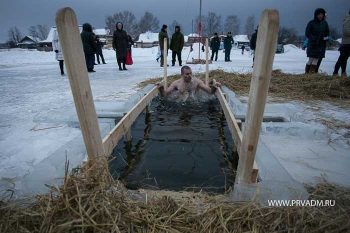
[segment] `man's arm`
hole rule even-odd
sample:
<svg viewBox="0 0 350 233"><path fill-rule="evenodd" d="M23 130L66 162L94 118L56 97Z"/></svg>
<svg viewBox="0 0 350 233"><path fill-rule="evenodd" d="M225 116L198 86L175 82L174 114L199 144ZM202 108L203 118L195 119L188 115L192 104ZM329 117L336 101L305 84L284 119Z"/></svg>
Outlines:
<svg viewBox="0 0 350 233"><path fill-rule="evenodd" d="M217 89L217 87L218 87L222 84L215 82L215 84L209 87L210 86L205 85L203 81L199 80L199 85L198 83L199 88L203 90L209 94L215 94L215 93Z"/></svg>
<svg viewBox="0 0 350 233"><path fill-rule="evenodd" d="M157 85L160 92L161 96L165 97L172 93L174 91L178 89L177 86L177 81L174 81L169 87L165 89L164 86L159 83L155 84Z"/></svg>

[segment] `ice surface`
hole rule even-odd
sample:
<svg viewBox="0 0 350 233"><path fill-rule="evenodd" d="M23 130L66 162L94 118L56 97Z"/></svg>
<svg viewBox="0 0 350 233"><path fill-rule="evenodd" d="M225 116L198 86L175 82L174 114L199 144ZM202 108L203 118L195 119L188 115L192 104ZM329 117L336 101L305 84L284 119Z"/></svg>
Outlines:
<svg viewBox="0 0 350 233"><path fill-rule="evenodd" d="M12 50L0 50L0 149L0 191L14 184L17 190L24 192L32 190L31 185L35 180L42 187L45 182L49 182L54 178L60 178L63 174L62 163L67 155L73 164L79 164L84 158L84 148L81 140L81 134L67 77L59 75L59 66L55 58L54 52L41 52L34 50L10 49ZM93 94L98 115L120 114L130 108L137 99L132 95L138 95L138 83L149 78L162 77L163 71L155 59L158 47L145 49L133 48L133 55L134 65L128 67L129 71L119 71L116 63L115 52L111 50L103 50L107 65L98 65L94 68L97 72L89 75ZM325 119L336 119L349 124L349 112L330 104L320 103L316 106L308 106L298 103L292 103L267 106L266 110L272 114L282 113L289 121L303 122L306 126L318 117ZM275 55L274 68L290 73L303 73L307 58L304 50L290 46L286 46L286 53ZM328 147L337 149L335 153L333 149L325 150L321 146L311 149L320 154L327 153L330 162L332 155L336 164L348 161L349 151L346 147L348 130L331 130L327 129L328 135L331 142ZM224 53L220 50L218 62L209 65L211 70L220 69L230 72L248 73L252 71L252 55L248 53L241 55L240 50L233 49L231 55L232 62L224 62ZM281 143L268 143L270 149L278 152L288 146L281 144L283 140L288 141L288 137L295 139L295 143L290 143L287 151L293 151L293 145L297 145L298 139L303 146L295 146L300 156L307 150L307 142L304 138L300 139L293 135L276 134L276 130L267 130L262 133L270 140L277 141L281 137ZM334 65L339 55L339 51L327 51L326 56L320 67L321 72L332 73ZM281 153L280 160L283 165L289 167L288 171L293 172L290 168L294 167L298 158L287 157L293 161L286 161L287 155ZM186 47L182 54L184 64L197 56ZM205 65L190 65L195 73L205 72ZM177 66L168 68L168 75L179 74L181 68ZM101 130L106 133L113 123L100 122ZM244 114L245 110L245 104L237 103L240 107L239 111ZM327 147L326 138L320 138L315 145L321 141ZM324 162L318 166L320 171L328 163ZM313 171L312 177L319 176L321 172ZM339 149L334 143L342 144L345 149ZM43 174L52 172L45 181ZM302 171L305 167L299 163L298 169ZM171 57L171 51L169 50L169 64ZM307 182L310 177L304 177ZM297 135L303 135L299 131ZM280 111L281 107L286 110ZM316 122L319 127L323 126ZM194 46L195 51L199 49Z"/></svg>

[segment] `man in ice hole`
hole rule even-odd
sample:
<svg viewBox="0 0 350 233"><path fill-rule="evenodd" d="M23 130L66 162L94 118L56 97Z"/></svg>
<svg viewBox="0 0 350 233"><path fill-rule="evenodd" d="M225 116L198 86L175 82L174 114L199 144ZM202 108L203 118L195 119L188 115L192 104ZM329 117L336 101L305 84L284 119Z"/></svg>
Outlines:
<svg viewBox="0 0 350 233"><path fill-rule="evenodd" d="M169 87L165 89L161 84L157 83L161 96L165 97L170 95L171 94L175 94L177 98L178 99L184 101L188 100L189 98L196 99L195 95L197 94L199 90L202 90L209 94L215 94L217 87L221 86L221 84L217 82L209 87L209 86L205 85L205 83L199 79L192 76L192 71L190 67L188 66L183 66L181 69L181 78L173 82Z"/></svg>

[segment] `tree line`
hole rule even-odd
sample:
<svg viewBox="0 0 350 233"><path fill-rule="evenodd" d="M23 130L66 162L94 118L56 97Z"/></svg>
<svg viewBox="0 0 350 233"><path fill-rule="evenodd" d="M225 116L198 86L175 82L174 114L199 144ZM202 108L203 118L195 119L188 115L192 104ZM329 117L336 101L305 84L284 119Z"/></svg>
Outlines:
<svg viewBox="0 0 350 233"><path fill-rule="evenodd" d="M216 32L220 34L230 32L234 35L240 34L240 33L248 35L248 39L253 34L257 26L253 15L247 17L244 26L241 31L241 21L237 15L229 15L223 20L222 16L218 15L214 12L209 12L201 18L198 16L195 20L195 24L192 32L197 32L199 23L201 21L202 29L202 35L207 36L211 36ZM114 15L106 16L105 21L106 28L110 30L111 34L113 34L117 22L122 22L124 26L124 30L134 38L137 38L139 34L144 33L148 31L157 32L160 30L160 22L155 15L148 11L146 11L138 21L136 17L131 11L125 11L115 12ZM278 42L286 44L296 44L305 37L298 35L296 28L281 27L278 36ZM42 40L46 39L50 29L47 25L40 24L35 26L30 26L28 29L28 35L38 38ZM24 34L15 26L8 29L8 42L15 45L22 39ZM174 20L168 26L168 32L172 33L177 25L181 27L181 25L178 21ZM340 34L334 27L330 26L331 36L336 39L340 37Z"/></svg>
<svg viewBox="0 0 350 233"><path fill-rule="evenodd" d="M50 29L47 25L41 24L39 24L35 26L30 26L28 29L28 34L25 34L36 38L38 38L38 40L45 40L47 37L49 33ZM18 28L19 27L15 26L8 29L8 43L13 46L10 47L13 47L15 46L23 39L24 35Z"/></svg>
<svg viewBox="0 0 350 233"><path fill-rule="evenodd" d="M107 28L113 33L117 22L123 22L124 28L131 36L135 38L140 34L149 31L156 32L160 30L160 22L157 17L150 12L146 11L142 17L138 21L135 15L130 11L122 11L106 17L105 23ZM221 33L230 31L234 35L239 34L241 22L237 15L230 15L226 17L224 24L222 21L222 17L218 15L214 12L207 12L209 13L201 18L201 23L203 26L203 35L207 36L211 36L216 32ZM255 16L249 16L246 21L244 29L244 33L250 36L253 34L255 27ZM176 25L182 26L174 19L169 26L169 32L173 32ZM198 16L195 21L196 28L193 28L194 33L198 31L197 25L198 25L200 21L200 17Z"/></svg>

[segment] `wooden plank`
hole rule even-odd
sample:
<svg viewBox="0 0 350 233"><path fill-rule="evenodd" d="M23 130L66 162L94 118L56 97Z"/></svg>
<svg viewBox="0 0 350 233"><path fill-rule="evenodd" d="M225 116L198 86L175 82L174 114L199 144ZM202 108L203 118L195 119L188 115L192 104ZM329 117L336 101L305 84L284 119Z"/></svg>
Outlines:
<svg viewBox="0 0 350 233"><path fill-rule="evenodd" d="M163 64L164 72L164 76L163 80L164 84L164 90L168 89L167 88L167 65L168 67L167 60L167 38L164 38L164 47L163 56L164 60L163 58L164 63Z"/></svg>
<svg viewBox="0 0 350 233"><path fill-rule="evenodd" d="M257 41L257 47L255 55L254 69L253 71L250 89L247 113L245 123L245 128L239 154L240 154L235 183L250 183L252 179L251 175L253 168L257 146L259 138L261 125L267 97L271 76L273 62L276 49L279 26L279 15L277 10L264 10L260 19Z"/></svg>
<svg viewBox="0 0 350 233"><path fill-rule="evenodd" d="M96 113L86 65L81 38L75 13L72 9L67 7L59 10L56 15L56 24L59 37L63 52L65 62L76 109L80 125L89 160L96 158L98 156L104 155L104 149L102 143L99 126Z"/></svg>
<svg viewBox="0 0 350 233"><path fill-rule="evenodd" d="M223 92L222 92L221 88L218 88L216 95L219 100L219 101L224 112L225 117L234 142L237 149L237 151L239 155L240 158L242 156L239 154L242 142L242 134L238 124L239 121L237 120L232 112L226 99ZM258 166L256 162L257 161L254 161L252 174L251 176L252 182L256 182L258 174Z"/></svg>
<svg viewBox="0 0 350 233"><path fill-rule="evenodd" d="M206 56L206 72L205 79L205 83L208 87L209 83L209 58L208 43L208 39L207 37L205 42Z"/></svg>
<svg viewBox="0 0 350 233"><path fill-rule="evenodd" d="M111 155L112 152L115 147L119 141L128 131L132 125L133 123L140 114L148 105L152 100L154 97L158 95L158 88L155 86L125 115L111 131L103 140L103 145L106 155Z"/></svg>

